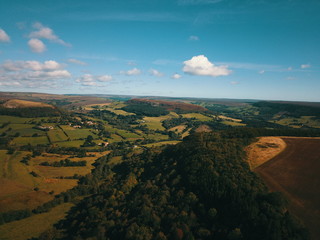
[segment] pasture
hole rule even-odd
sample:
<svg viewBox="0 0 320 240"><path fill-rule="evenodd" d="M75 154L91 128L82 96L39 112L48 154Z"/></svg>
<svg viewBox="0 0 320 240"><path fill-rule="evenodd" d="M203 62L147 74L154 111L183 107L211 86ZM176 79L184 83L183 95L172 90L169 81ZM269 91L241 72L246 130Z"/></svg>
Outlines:
<svg viewBox="0 0 320 240"><path fill-rule="evenodd" d="M13 139L10 143L12 145L19 145L21 146L31 144L29 145L35 146L41 144L41 145L45 145L49 144L49 142L47 136L40 136L36 137L17 137Z"/></svg>
<svg viewBox="0 0 320 240"><path fill-rule="evenodd" d="M65 203L53 208L48 212L34 215L28 218L20 220L5 224L0 226L0 240L8 240L6 239L15 240L22 240L29 239L35 237L39 237L39 235L45 231L50 229L54 224L63 218L73 205L72 203Z"/></svg>
<svg viewBox="0 0 320 240"><path fill-rule="evenodd" d="M66 136L66 135L61 129L57 128L50 130L47 132L49 138L51 142L52 143L64 141L67 141L68 140L68 136Z"/></svg>
<svg viewBox="0 0 320 240"><path fill-rule="evenodd" d="M200 113L189 113L187 114L181 114L182 117L187 118L194 118L198 120L199 121L210 121L214 119L215 118L204 115Z"/></svg>
<svg viewBox="0 0 320 240"><path fill-rule="evenodd" d="M289 126L295 128L300 128L304 126L306 126L316 128L320 128L320 119L317 118L313 116L303 116L299 118L289 117L291 118L283 118L279 120L275 120L271 121L271 122L279 124L285 126Z"/></svg>
<svg viewBox="0 0 320 240"><path fill-rule="evenodd" d="M141 123L147 126L150 130L165 130L165 129L162 125L162 121L172 118L179 117L179 115L173 112L170 112L170 113L164 116L156 117L144 117L143 119L144 123Z"/></svg>
<svg viewBox="0 0 320 240"><path fill-rule="evenodd" d="M147 144L143 145L143 146L151 148L149 147L157 147L167 145L174 145L179 143L182 141L161 141L163 142L159 142Z"/></svg>
<svg viewBox="0 0 320 240"><path fill-rule="evenodd" d="M71 126L67 125L60 125L60 126L63 130L68 136L71 140L85 139L88 135L90 135L95 139L99 138L98 137L96 134L97 132L93 129L82 129L75 128Z"/></svg>

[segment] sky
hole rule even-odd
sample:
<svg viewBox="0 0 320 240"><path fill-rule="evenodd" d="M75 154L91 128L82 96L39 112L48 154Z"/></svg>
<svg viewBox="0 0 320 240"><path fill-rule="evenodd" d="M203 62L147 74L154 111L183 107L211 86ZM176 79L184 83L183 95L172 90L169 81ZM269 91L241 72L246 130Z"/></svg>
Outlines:
<svg viewBox="0 0 320 240"><path fill-rule="evenodd" d="M16 0L0 0L0 91L38 92L64 94L104 94L154 96L250 99L309 101L320 101L320 0L145 0Z"/></svg>

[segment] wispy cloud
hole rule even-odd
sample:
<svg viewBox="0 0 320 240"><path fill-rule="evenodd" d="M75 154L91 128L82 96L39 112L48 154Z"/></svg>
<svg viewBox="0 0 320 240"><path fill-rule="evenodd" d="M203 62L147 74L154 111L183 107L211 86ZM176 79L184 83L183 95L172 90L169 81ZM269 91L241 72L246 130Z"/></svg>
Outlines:
<svg viewBox="0 0 320 240"><path fill-rule="evenodd" d="M238 85L240 83L237 81L231 81L230 84L233 85Z"/></svg>
<svg viewBox="0 0 320 240"><path fill-rule="evenodd" d="M2 29L0 27L0 42L10 42L10 38L8 34Z"/></svg>
<svg viewBox="0 0 320 240"><path fill-rule="evenodd" d="M189 41L199 41L200 39L198 36L192 35L190 36L189 37Z"/></svg>
<svg viewBox="0 0 320 240"><path fill-rule="evenodd" d="M72 45L68 43L67 43L58 37L51 28L47 27L46 27L39 22L37 22L33 24L33 28L35 29L37 29L29 34L29 38L44 39L46 39L52 42L60 44L66 46L70 47Z"/></svg>
<svg viewBox="0 0 320 240"><path fill-rule="evenodd" d="M150 69L149 72L152 76L161 77L165 75L159 71L155 69Z"/></svg>
<svg viewBox="0 0 320 240"><path fill-rule="evenodd" d="M121 74L129 76L139 75L141 74L141 70L137 68L135 68L125 71L120 71L120 75Z"/></svg>
<svg viewBox="0 0 320 240"><path fill-rule="evenodd" d="M301 67L301 69L306 69L311 67L311 65L309 64L303 64L299 67Z"/></svg>
<svg viewBox="0 0 320 240"><path fill-rule="evenodd" d="M70 63L76 64L79 65L86 65L88 64L84 62L73 58L66 60Z"/></svg>

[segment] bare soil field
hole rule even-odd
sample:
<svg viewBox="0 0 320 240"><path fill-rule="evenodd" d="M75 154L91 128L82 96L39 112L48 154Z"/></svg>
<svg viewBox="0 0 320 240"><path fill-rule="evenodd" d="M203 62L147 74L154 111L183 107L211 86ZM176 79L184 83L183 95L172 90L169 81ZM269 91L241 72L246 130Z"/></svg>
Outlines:
<svg viewBox="0 0 320 240"><path fill-rule="evenodd" d="M320 233L320 160L320 138L303 138L281 137L285 142L287 146L282 152L270 160L259 166L255 170L264 180L268 186L273 191L280 191L284 193L290 201L289 210L302 220L310 231L311 235L311 239L319 239Z"/></svg>

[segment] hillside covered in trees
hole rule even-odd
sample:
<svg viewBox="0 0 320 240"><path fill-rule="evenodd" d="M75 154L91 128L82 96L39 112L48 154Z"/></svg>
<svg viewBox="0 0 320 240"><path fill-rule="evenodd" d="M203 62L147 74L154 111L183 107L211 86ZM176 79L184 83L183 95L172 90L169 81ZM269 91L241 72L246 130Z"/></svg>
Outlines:
<svg viewBox="0 0 320 240"><path fill-rule="evenodd" d="M181 143L175 146L168 146L163 151L151 149L135 154L126 154L122 163L110 168L108 164L108 157L103 157L97 161L95 170L91 174L90 181L95 181L96 193L86 198L70 211L66 219L61 222L56 226L60 233L56 237L63 239L267 239L309 239L306 231L290 214L286 208L286 200L278 193L270 193L262 181L250 170L244 159L243 147L253 140L249 135L233 134L202 133L189 136Z"/></svg>

